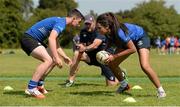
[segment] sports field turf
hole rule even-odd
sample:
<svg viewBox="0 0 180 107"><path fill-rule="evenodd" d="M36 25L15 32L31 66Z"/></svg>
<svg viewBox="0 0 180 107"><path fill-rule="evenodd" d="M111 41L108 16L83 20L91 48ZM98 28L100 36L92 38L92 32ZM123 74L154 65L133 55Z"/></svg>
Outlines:
<svg viewBox="0 0 180 107"><path fill-rule="evenodd" d="M65 88L63 84L67 78L68 72L68 67L66 66L62 69L55 68L48 77L46 81L46 88L50 91L46 96L47 98L39 100L28 96L24 94L24 90L26 87L28 82L32 75L34 69L39 62L30 57L28 57L20 50L14 50L16 54L6 54L10 50L2 50L6 53L0 55L0 106L122 106L120 105L129 106L180 106L180 90L179 92L180 84L180 55L159 55L155 53L155 50L151 50L150 61L152 66L160 77L160 79L167 93L167 97L163 99L156 99L156 91L153 85L142 71L139 66L138 61L137 54L130 56L124 63L123 61L122 67L126 69L129 77L129 82L132 86L136 85L140 85L144 90L131 90L124 94L115 94L115 90L119 87L105 87L104 77L100 76L100 69L96 67L92 66L91 67L84 63L79 64L81 65L75 86L69 88ZM128 97L132 97L138 102L134 103L127 103L122 101ZM4 91L3 88L8 85L14 88L14 91ZM72 57L72 52L70 49L66 49L66 53Z"/></svg>

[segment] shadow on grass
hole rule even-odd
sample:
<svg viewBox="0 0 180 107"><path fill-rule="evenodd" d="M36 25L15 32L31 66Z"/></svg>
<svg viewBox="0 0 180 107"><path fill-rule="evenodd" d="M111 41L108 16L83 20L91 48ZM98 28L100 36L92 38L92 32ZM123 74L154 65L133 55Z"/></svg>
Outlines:
<svg viewBox="0 0 180 107"><path fill-rule="evenodd" d="M31 97L31 95L25 94L25 91L7 91L2 93L5 95L9 95L14 96L12 95L18 96L22 96L28 98L26 97ZM52 92L52 90L47 90L48 92Z"/></svg>
<svg viewBox="0 0 180 107"><path fill-rule="evenodd" d="M155 97L155 95L151 94L147 94L145 95L132 95L135 97L146 97L144 98L149 97Z"/></svg>
<svg viewBox="0 0 180 107"><path fill-rule="evenodd" d="M98 95L103 96L101 95L105 96L103 95L108 96L114 96L119 95L121 94L116 93L113 91L90 91L88 92L71 92L68 94L76 95L89 96L96 96ZM125 92L121 95L132 96L133 95L127 92Z"/></svg>
<svg viewBox="0 0 180 107"><path fill-rule="evenodd" d="M3 92L3 94L8 95L13 95L11 96L16 95L17 97L17 95L26 97L30 97L31 96L24 93L26 92L22 91L5 91L7 92Z"/></svg>
<svg viewBox="0 0 180 107"><path fill-rule="evenodd" d="M70 87L74 87L87 86L104 86L101 84L89 83L75 83L74 85L73 83L73 86ZM62 86L60 87L65 87L65 83L59 83L58 85Z"/></svg>
<svg viewBox="0 0 180 107"><path fill-rule="evenodd" d="M25 92L23 91L5 91L7 92L3 92L3 94L16 95L25 95Z"/></svg>

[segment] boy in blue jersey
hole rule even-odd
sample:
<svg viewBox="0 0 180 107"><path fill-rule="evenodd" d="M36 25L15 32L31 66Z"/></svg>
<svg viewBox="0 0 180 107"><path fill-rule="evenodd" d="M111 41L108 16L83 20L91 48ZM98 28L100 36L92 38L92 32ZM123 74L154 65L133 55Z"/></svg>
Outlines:
<svg viewBox="0 0 180 107"><path fill-rule="evenodd" d="M84 27L80 32L80 36L75 36L73 40L74 42L74 54L72 66L70 67L70 71L68 80L67 80L65 85L66 87L70 87L74 84L75 78L77 71L78 65L80 61L84 61L85 62L89 65L93 65L101 68L102 72L102 73L106 78L106 85L111 86L117 85L119 83L118 81L113 74L110 69L110 68L97 62L96 57L96 53L105 48L106 44L106 37L102 35L99 34L95 28L95 21L94 17L90 15L86 15L85 18ZM84 49L86 46L86 50L81 50Z"/></svg>
<svg viewBox="0 0 180 107"><path fill-rule="evenodd" d="M166 94L160 83L160 81L157 75L150 65L149 60L149 56L150 40L147 36L145 32L142 27L132 24L126 23L124 24L119 22L117 18L113 13L110 12L102 14L97 18L97 28L100 33L107 36L111 44L112 42L117 48L114 54L112 54L107 58L106 62L113 72L120 82L122 84L121 85L116 92L121 93L129 89L130 88L127 82L123 80L121 72L121 68L120 70L119 65L120 64L129 56L137 51L139 56L139 59L141 67L144 72L149 78L155 86L157 89L157 96L160 98L162 98L166 96Z"/></svg>
<svg viewBox="0 0 180 107"><path fill-rule="evenodd" d="M48 73L57 65L60 69L63 65L62 59L63 60L70 66L72 62L70 58L65 54L63 50L60 46L58 40L58 38L63 31L66 27L68 25L70 25L74 27L79 26L80 22L84 19L83 15L76 9L74 9L69 12L67 17L50 17L38 22L35 24L25 32L24 36L20 39L22 49L26 52L28 56L31 56L36 59L41 61L41 64L37 66L31 80L29 81L28 88L25 92L37 98L45 98L45 95L47 92L43 86L45 77L49 74ZM42 42L47 38L48 38L48 46Z"/></svg>

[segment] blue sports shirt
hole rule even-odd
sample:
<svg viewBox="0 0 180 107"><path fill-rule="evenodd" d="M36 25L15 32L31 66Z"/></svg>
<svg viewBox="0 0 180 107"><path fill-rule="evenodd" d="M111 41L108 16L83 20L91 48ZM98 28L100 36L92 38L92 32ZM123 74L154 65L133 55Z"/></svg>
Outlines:
<svg viewBox="0 0 180 107"><path fill-rule="evenodd" d="M133 24L125 23L125 25L128 29L128 34L124 34L126 33L121 29L118 30L118 35L119 39L123 41L125 43L126 43L130 40L133 40L131 41L135 42L139 39L144 36L144 31L142 27L138 26Z"/></svg>
<svg viewBox="0 0 180 107"><path fill-rule="evenodd" d="M40 21L32 26L32 27L25 32L26 33L28 34L35 39L41 42L49 36L51 31L53 30L57 31L58 35L60 35L65 28L66 26L66 21L65 17L61 18L62 17L49 17L51 18L47 18L41 21Z"/></svg>

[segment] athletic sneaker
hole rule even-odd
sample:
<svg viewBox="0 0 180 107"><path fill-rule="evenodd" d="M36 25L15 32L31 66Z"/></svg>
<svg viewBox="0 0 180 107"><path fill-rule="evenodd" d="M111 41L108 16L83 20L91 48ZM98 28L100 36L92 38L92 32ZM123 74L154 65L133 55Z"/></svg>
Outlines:
<svg viewBox="0 0 180 107"><path fill-rule="evenodd" d="M26 89L25 92L26 94L34 96L35 98L42 99L46 97L36 88L32 88L34 89Z"/></svg>
<svg viewBox="0 0 180 107"><path fill-rule="evenodd" d="M72 87L74 85L74 81L66 80L65 87Z"/></svg>
<svg viewBox="0 0 180 107"><path fill-rule="evenodd" d="M117 90L116 93L124 93L122 92L130 90L130 87L127 83L126 87L124 87L120 86Z"/></svg>
<svg viewBox="0 0 180 107"><path fill-rule="evenodd" d="M166 93L164 91L162 92L158 92L157 95L158 98L162 98L166 97Z"/></svg>
<svg viewBox="0 0 180 107"><path fill-rule="evenodd" d="M43 94L47 94L49 92L44 88L44 84L43 86L38 86L37 89Z"/></svg>

